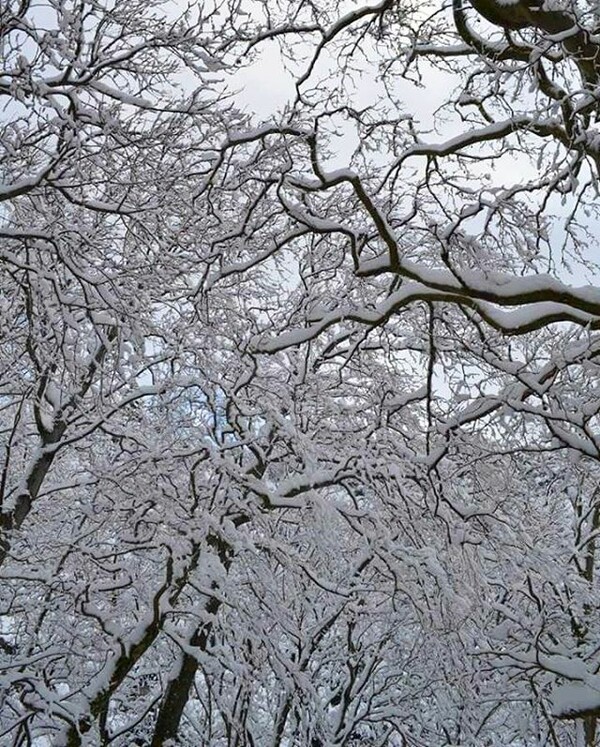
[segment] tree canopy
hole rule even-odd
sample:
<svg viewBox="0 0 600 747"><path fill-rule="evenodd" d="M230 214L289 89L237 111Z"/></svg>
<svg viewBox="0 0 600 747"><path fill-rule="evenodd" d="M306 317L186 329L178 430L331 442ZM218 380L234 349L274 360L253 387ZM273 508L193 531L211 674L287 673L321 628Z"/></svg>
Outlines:
<svg viewBox="0 0 600 747"><path fill-rule="evenodd" d="M594 746L600 738L600 662L596 544L600 530L600 293L597 257L600 144L600 13L589 0L334 1L330 0L229 0L183 4L169 0L5 0L0 8L0 693L0 744L15 746L288 747ZM256 100L278 85L288 90L283 107L243 107L239 81L259 80Z"/></svg>

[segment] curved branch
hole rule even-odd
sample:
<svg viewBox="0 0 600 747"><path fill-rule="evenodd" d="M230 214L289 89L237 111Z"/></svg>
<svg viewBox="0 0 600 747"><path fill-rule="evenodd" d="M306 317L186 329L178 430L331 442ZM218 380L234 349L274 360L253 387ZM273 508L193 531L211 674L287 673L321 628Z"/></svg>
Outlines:
<svg viewBox="0 0 600 747"><path fill-rule="evenodd" d="M508 30L518 30L533 29L541 33L550 44L560 44L570 58L574 60L580 72L583 81L589 85L597 85L600 80L600 45L592 39L591 33L580 25L578 18L574 13L554 8L549 10L543 0L519 0L510 3L500 2L496 0L469 0L472 6L478 14L493 24ZM455 0L455 4L461 0Z"/></svg>

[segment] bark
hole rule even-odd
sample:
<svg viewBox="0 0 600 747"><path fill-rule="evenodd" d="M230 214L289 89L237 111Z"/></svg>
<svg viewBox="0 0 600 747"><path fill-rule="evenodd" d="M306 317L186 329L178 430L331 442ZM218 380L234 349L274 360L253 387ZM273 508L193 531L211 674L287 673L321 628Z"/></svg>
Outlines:
<svg viewBox="0 0 600 747"><path fill-rule="evenodd" d="M591 32L579 25L576 17L568 11L556 9L545 9L543 0L520 0L515 3L501 3L496 0L471 0L472 7L488 21L509 31L515 30L534 29L547 36L563 35L560 43L566 52L577 65L584 81L591 85L597 85L600 80L600 46L591 40Z"/></svg>
<svg viewBox="0 0 600 747"><path fill-rule="evenodd" d="M167 685L155 726L151 747L162 747L169 740L176 740L185 708L188 702L199 666L198 659L187 651L183 651L181 657L178 670L174 676ZM221 537L212 533L207 539L208 543L217 553L222 564L227 572L231 566L233 552L231 546ZM189 645L201 652L206 651L212 629L212 621L198 627L190 639ZM205 608L207 613L212 616L216 615L221 605L221 600L213 595L208 601ZM248 521L248 517L240 516L234 522L238 526ZM217 590L216 583L212 587Z"/></svg>
<svg viewBox="0 0 600 747"><path fill-rule="evenodd" d="M164 596L173 587L173 560L171 556L167 560L166 580L154 596L152 602L152 617L145 626L135 634L135 643L120 641L121 652L111 665L111 671L106 685L100 688L89 700L87 712L69 726L66 737L66 747L79 747L82 743L82 736L90 731L96 721L102 722L103 718L106 713L112 696L121 685L133 668L155 641L162 629L163 617L161 610L161 602ZM105 675L101 672L101 678L105 680Z"/></svg>
<svg viewBox="0 0 600 747"><path fill-rule="evenodd" d="M199 666L198 658L185 651L180 659L178 671L168 684L160 708L154 731L151 747L162 747L167 741L176 739L185 708L188 702ZM196 630L190 639L189 646L197 648L200 652L205 652L212 628L212 624L205 624ZM207 604L206 609L211 615L217 614L221 602L213 596Z"/></svg>
<svg viewBox="0 0 600 747"><path fill-rule="evenodd" d="M29 514L60 447L60 443L64 436L69 425L67 413L76 409L77 404L88 392L107 353L107 345L103 342L98 347L81 380L79 389L56 415L56 419L51 429L46 428L40 415L39 402L42 398L50 376L47 371L40 375L37 398L39 403L34 406L34 415L40 438L39 455L33 463L25 482L25 488L16 497L13 507L7 510L2 507L0 513L0 567L10 553L11 543L11 533L20 528ZM112 327L105 337L110 344L117 336L117 327ZM29 340L28 347L33 347L33 343ZM4 474L2 480L6 479Z"/></svg>
<svg viewBox="0 0 600 747"><path fill-rule="evenodd" d="M42 441L41 454L35 462L26 481L25 489L18 494L15 500L14 508L8 511L3 511L0 515L0 565L4 562L10 551L11 544L10 539L11 532L20 528L27 517L55 458L58 449L56 443ZM66 425L60 429L59 439L64 433Z"/></svg>
<svg viewBox="0 0 600 747"><path fill-rule="evenodd" d="M596 739L597 717L596 715L592 715L586 717L584 721L584 727L585 741L586 747L597 747Z"/></svg>

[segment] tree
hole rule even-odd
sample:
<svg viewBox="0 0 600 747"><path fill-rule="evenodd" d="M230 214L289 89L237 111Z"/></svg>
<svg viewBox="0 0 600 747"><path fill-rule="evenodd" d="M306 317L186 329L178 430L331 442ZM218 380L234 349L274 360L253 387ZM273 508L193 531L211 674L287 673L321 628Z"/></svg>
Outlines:
<svg viewBox="0 0 600 747"><path fill-rule="evenodd" d="M2 483L2 711L0 733L7 743L279 745L595 744L598 697L595 607L598 517L597 290L568 276L595 271L588 254L597 208L597 21L592 3L564 2L377 3L339 12L337 2L287 2L190 7L178 18L168 3L10 3L2 10L3 68L0 91L9 103L0 138L3 148L3 314L1 425L6 437ZM277 43L297 86L288 107L263 123L236 110L227 96L240 58L259 66L261 48ZM399 98L420 85L429 93L441 75L450 84L441 104L446 131L434 135ZM365 106L361 75L377 90L376 100ZM349 141L355 151L340 168Z"/></svg>
<svg viewBox="0 0 600 747"><path fill-rule="evenodd" d="M450 18L432 6L432 14L383 2L332 20L325 5L305 4L279 24L272 13L259 31L262 39L298 39L296 59L304 53L304 65L297 78L297 97L287 122L279 130L282 146L278 202L289 217L288 234L303 232L296 245L303 292L289 296L285 313L256 339L255 349L267 353L306 343L324 360L346 366L360 348L419 351L426 387L413 397L422 403L428 427L421 445L440 509L470 521L479 513L446 488L444 464L455 450L481 460L488 452L565 452L597 459L597 409L587 393L595 388L597 292L593 286L577 287L567 280L571 264L577 274L592 270L588 241L595 217L594 192L597 179L595 10L588 4L455 3ZM425 82L433 67L452 72L461 87L445 106L451 124L464 131L444 140L424 140L414 116L397 114L395 77ZM361 109L349 83L368 65L369 55L378 57L385 96L373 107ZM328 168L334 127L356 130L358 144L350 168ZM595 665L571 675L529 657L528 668L588 683L593 701ZM277 147L277 127L270 126L252 134L272 159ZM586 743L595 743L595 709L579 710L576 703L568 708L569 716L585 716ZM563 574L581 551L593 567L594 530L570 557L558 562ZM575 514L594 525L595 501L593 489ZM258 146L247 163L257 170L263 153ZM512 181L503 168L513 165L519 157L518 177ZM414 318L420 313L422 333L415 333ZM554 645L565 646L564 630ZM560 739L552 726L548 739Z"/></svg>

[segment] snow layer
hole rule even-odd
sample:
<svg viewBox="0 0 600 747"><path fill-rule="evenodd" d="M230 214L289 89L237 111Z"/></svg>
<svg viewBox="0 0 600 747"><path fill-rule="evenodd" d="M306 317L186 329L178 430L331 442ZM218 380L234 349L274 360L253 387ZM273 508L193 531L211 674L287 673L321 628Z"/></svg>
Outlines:
<svg viewBox="0 0 600 747"><path fill-rule="evenodd" d="M578 718L595 711L600 711L600 676L589 677L586 682L570 682L559 686L554 690L552 698L552 712L558 718Z"/></svg>

